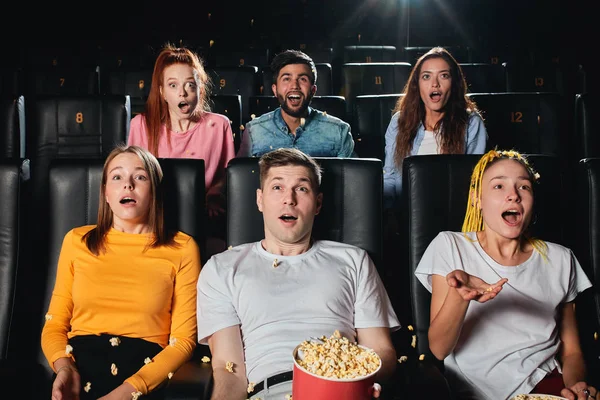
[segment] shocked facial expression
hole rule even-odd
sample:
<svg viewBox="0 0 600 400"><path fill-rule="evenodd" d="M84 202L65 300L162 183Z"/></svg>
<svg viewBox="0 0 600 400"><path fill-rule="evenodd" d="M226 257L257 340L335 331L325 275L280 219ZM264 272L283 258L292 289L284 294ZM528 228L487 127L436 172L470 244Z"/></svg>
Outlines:
<svg viewBox="0 0 600 400"><path fill-rule="evenodd" d="M419 77L419 86L420 96L427 112L442 112L450 97L452 82L452 78L449 64L443 58L430 58L423 62Z"/></svg>
<svg viewBox="0 0 600 400"><path fill-rule="evenodd" d="M322 194L317 192L316 187L317 183L312 181L308 168L300 166L271 167L263 184L263 188L257 190L257 204L259 209L263 214L265 229L265 239L280 245L292 245L306 242L310 240L315 215L319 213L322 202Z"/></svg>
<svg viewBox="0 0 600 400"><path fill-rule="evenodd" d="M198 84L198 79L192 67L186 64L174 64L165 68L163 74L163 84L161 88L161 93L168 106L169 111L171 118L176 120L189 118L196 108L199 100L200 92Z"/></svg>
<svg viewBox="0 0 600 400"><path fill-rule="evenodd" d="M480 205L482 212L485 230L490 230L505 238L512 239L519 238L528 226L531 219L534 200L531 180L527 170L521 163L515 160L505 159L496 162L487 168L482 178L482 189Z"/></svg>
<svg viewBox="0 0 600 400"><path fill-rule="evenodd" d="M147 223L151 199L151 183L149 175L145 169L141 159L135 154L129 153L121 153L111 160L107 168L108 174L105 189L106 199L113 213L113 226L118 227L127 227L132 228L137 225L144 225Z"/></svg>
<svg viewBox="0 0 600 400"><path fill-rule="evenodd" d="M316 85L311 84L312 74L309 66L305 64L289 64L282 68L279 73L277 80L272 86L272 91L277 98L282 110L290 116L299 118L305 116L309 104L316 91Z"/></svg>

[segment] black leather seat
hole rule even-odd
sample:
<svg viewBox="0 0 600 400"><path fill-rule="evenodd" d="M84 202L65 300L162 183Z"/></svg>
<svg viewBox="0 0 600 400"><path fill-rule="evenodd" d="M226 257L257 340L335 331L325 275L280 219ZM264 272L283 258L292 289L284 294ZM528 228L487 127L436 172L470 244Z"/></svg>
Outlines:
<svg viewBox="0 0 600 400"><path fill-rule="evenodd" d="M569 140L569 134L564 129L566 120L561 110L563 102L561 95L557 93L541 93L512 92L508 93L473 93L469 95L477 104L484 118L488 136L487 148L515 149L523 153L555 155L566 159Z"/></svg>
<svg viewBox="0 0 600 400"><path fill-rule="evenodd" d="M354 101L354 107L352 127L352 133L355 140L355 150L359 157L373 157L384 161L385 157L385 134L393 113L396 103L402 94L388 94L386 95L365 95L357 96Z"/></svg>
<svg viewBox="0 0 600 400"><path fill-rule="evenodd" d="M0 383L5 389L19 382L28 382L40 378L43 369L36 365L26 356L27 350L35 346L30 342L24 342L20 340L22 331L17 328L20 319L28 317L26 307L27 299L17 297L17 291L19 287L28 285L33 276L24 272L22 257L25 251L24 246L28 239L26 234L24 216L29 212L27 203L24 199L26 185L28 185L29 168L27 159L12 158L0 160L0 230L2 238L0 242ZM32 385L26 388L28 398L39 398L38 388ZM43 397L48 399L48 393ZM21 310L26 313L20 314Z"/></svg>
<svg viewBox="0 0 600 400"><path fill-rule="evenodd" d="M342 95L346 98L348 115L352 115L355 96L364 95L396 94L401 93L408 79L412 66L411 64L404 62L390 62L388 63L347 63L342 65L342 73L343 91Z"/></svg>
<svg viewBox="0 0 600 400"><path fill-rule="evenodd" d="M131 118L144 111L146 101L150 92L152 80L153 68L149 67L144 68L140 67L127 67L123 66L119 67L99 67L100 83L100 94L107 95L127 95L130 97L131 109Z"/></svg>
<svg viewBox="0 0 600 400"><path fill-rule="evenodd" d="M586 292L588 296L582 304L578 304L577 313L586 316L580 322L580 328L584 350L584 355L588 364L588 375L594 379L592 383L597 387L600 385L600 157L591 157L582 159L576 168L577 186L577 193L575 207L577 211L573 248L579 261L593 284L593 288Z"/></svg>
<svg viewBox="0 0 600 400"><path fill-rule="evenodd" d="M226 67L216 67L207 69L207 72L212 82L212 93L216 95L226 94L233 95L240 94L242 102L242 123L244 124L250 120L249 105L249 100L250 96L254 96L259 94L258 73L258 67L249 65Z"/></svg>
<svg viewBox="0 0 600 400"><path fill-rule="evenodd" d="M403 163L403 187L401 209L398 211L403 229L398 246L401 254L407 254L407 260L399 259L397 263L400 269L394 272L399 282L405 282L409 285L400 286L399 291L410 294L410 298L404 297L395 298L397 302L411 301L412 314L410 320L414 327L417 337L416 347L419 354L424 354L426 360L432 360L442 370L444 365L435 358L429 349L428 332L430 317L430 294L415 277L414 272L426 248L438 233L445 230L460 231L462 226L467 203L470 179L473 168L479 160L480 155L433 155L408 157ZM564 170L559 159L555 156L541 155L532 155L528 158L541 176L540 183L536 188L535 207L538 221L532 226L532 234L543 239L568 246L571 233L568 218L557 219L556 215L564 210L566 197L563 191L563 184L569 176ZM579 319L590 318L586 315L578 315Z"/></svg>
<svg viewBox="0 0 600 400"><path fill-rule="evenodd" d="M41 350L40 335L44 320L43 316L48 307L55 279L57 263L64 235L72 228L77 226L96 223L103 162L101 159L57 159L52 161L49 169L48 220L46 246L36 249L31 247L27 248L44 254L45 264L35 263L35 274L29 276L29 281L20 287L20 299L29 298L30 308L18 315L20 332L25 334L18 340L30 350L36 352L31 364L42 366L45 373L42 382L34 381L30 382L40 387L45 399L49 397L52 372ZM165 221L167 226L184 231L194 237L201 247L204 241L204 161L195 159L159 159L164 173L163 182L165 195ZM197 359L206 353L197 353L194 361L186 365L182 374L185 375L185 368L193 367L199 375L194 378L199 384L207 385L211 374L207 375ZM177 373L174 382L179 379Z"/></svg>
<svg viewBox="0 0 600 400"><path fill-rule="evenodd" d="M24 97L16 95L8 95L0 97L0 158L19 158L24 156L24 149L21 142L24 138L25 132Z"/></svg>
<svg viewBox="0 0 600 400"><path fill-rule="evenodd" d="M229 118L233 135L235 149L236 153L238 151L241 139L241 133L244 128L242 124L242 110L241 95L230 95L220 94L220 95L211 95L212 107L211 106L212 112L224 115Z"/></svg>
<svg viewBox="0 0 600 400"><path fill-rule="evenodd" d="M466 79L468 91L471 93L487 93L506 92L507 90L506 75L504 66L500 64L478 63L461 63L460 66Z"/></svg>
<svg viewBox="0 0 600 400"><path fill-rule="evenodd" d="M315 238L321 239L334 240L355 245L368 251L377 266L382 257L382 164L380 160L362 159L316 158L324 170L322 180L321 190L324 196L323 207L320 214L316 217L313 232ZM260 187L259 178L258 158L236 158L231 160L227 169L227 245L235 246L241 244L261 240L264 236L263 219L262 214L256 207L256 189Z"/></svg>
<svg viewBox="0 0 600 400"><path fill-rule="evenodd" d="M388 45L351 45L343 47L343 63L360 63L383 62L393 62L398 61L396 46Z"/></svg>
<svg viewBox="0 0 600 400"><path fill-rule="evenodd" d="M575 98L575 112L574 116L575 130L575 154L576 160L592 157L600 157L600 124L595 120L596 116L592 114L599 109L600 101L590 93L584 93L582 94L577 94Z"/></svg>

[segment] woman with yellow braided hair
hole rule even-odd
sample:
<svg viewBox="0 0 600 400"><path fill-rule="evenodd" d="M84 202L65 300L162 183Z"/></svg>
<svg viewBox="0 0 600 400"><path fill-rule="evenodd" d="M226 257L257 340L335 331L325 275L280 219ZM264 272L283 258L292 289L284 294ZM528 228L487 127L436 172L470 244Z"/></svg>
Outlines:
<svg viewBox="0 0 600 400"><path fill-rule="evenodd" d="M586 384L586 369L580 345L575 316L574 300L579 293L589 288L591 284L571 250L558 244L532 238L527 233L533 213L534 187L540 177L524 156L515 151L492 150L483 155L473 170L466 213L462 232L441 232L427 248L415 272L421 283L432 293L429 338L430 349L437 358L444 361L445 373L457 399L511 399L519 394L540 393L563 396L568 399L592 399L598 390Z"/></svg>

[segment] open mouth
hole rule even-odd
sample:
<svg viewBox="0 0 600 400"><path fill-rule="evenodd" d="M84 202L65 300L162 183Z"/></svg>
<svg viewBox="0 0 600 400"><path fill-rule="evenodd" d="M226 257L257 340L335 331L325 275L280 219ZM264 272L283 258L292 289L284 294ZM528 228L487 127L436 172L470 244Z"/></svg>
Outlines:
<svg viewBox="0 0 600 400"><path fill-rule="evenodd" d="M508 210L502 213L502 218L507 222L510 224L515 224L520 221L521 217L521 213L519 211L515 210Z"/></svg>
<svg viewBox="0 0 600 400"><path fill-rule="evenodd" d="M438 91L434 91L430 93L430 99L434 100L435 101L439 101L441 99L442 93Z"/></svg>
<svg viewBox="0 0 600 400"><path fill-rule="evenodd" d="M136 200L132 198L128 197L124 197L119 201L121 205L122 204L135 204L136 202Z"/></svg>
<svg viewBox="0 0 600 400"><path fill-rule="evenodd" d="M301 99L302 99L301 95L297 94L291 94L287 96L287 98L291 104L291 105L295 106L299 106L301 103Z"/></svg>
<svg viewBox="0 0 600 400"><path fill-rule="evenodd" d="M279 217L282 221L287 222L296 221L298 218L294 216L286 214L284 214Z"/></svg>
<svg viewBox="0 0 600 400"><path fill-rule="evenodd" d="M183 102L183 101L178 104L179 109L183 112L186 113L190 111L190 106L187 102Z"/></svg>

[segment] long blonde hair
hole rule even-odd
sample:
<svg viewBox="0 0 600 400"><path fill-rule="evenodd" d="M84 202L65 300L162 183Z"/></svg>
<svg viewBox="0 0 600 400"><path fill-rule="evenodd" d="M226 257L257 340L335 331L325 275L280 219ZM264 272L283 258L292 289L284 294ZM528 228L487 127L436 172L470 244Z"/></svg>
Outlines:
<svg viewBox="0 0 600 400"><path fill-rule="evenodd" d="M502 150L492 149L483 155L475 166L472 172L467 206L462 228L463 233L471 232L484 231L484 224L482 210L478 205L481 201L482 187L482 180L485 170L496 162L503 159L511 159L519 162L524 166L532 182L539 182L540 174L535 171L525 156L514 150ZM545 257L547 252L547 245L543 240L531 237L525 232L525 239L541 254Z"/></svg>

